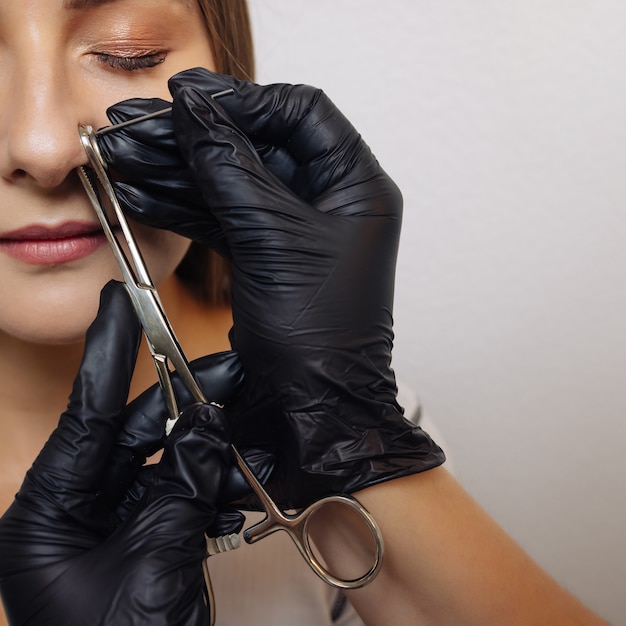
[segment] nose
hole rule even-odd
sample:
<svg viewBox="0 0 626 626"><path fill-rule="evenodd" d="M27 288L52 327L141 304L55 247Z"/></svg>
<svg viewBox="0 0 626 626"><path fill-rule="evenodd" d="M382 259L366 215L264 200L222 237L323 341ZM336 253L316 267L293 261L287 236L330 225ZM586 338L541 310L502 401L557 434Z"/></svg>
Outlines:
<svg viewBox="0 0 626 626"><path fill-rule="evenodd" d="M74 100L70 83L66 73L49 62L35 63L31 61L27 67L16 67L14 72L9 72L9 76L2 89L4 113L0 113L0 175L4 178L15 182L26 179L45 189L52 189L61 185L75 167L85 162L85 155L80 143L77 130L78 122L77 112L80 105Z"/></svg>

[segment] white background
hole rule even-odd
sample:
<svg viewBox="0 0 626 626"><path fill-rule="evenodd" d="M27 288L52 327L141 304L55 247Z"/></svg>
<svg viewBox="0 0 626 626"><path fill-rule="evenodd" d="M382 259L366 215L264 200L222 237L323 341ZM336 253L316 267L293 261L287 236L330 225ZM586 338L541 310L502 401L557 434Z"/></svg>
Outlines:
<svg viewBox="0 0 626 626"><path fill-rule="evenodd" d="M441 432L460 481L524 548L563 584L615 625L626 624L626 253L626 3L622 0L312 0L250 0L256 37L259 82L304 82L323 87L360 131L405 195L404 228L397 275L395 369L400 379L415 389Z"/></svg>

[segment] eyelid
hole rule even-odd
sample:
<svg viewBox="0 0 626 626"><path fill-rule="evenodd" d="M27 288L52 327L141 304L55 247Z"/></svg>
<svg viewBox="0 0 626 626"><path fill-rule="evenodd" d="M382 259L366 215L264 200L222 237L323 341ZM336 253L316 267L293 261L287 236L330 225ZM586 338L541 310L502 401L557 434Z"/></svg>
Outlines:
<svg viewBox="0 0 626 626"><path fill-rule="evenodd" d="M163 63L167 56L167 51L162 50L156 51L138 51L125 54L109 52L95 52L93 53L97 59L114 69L118 69L126 71L132 71L144 69L149 69Z"/></svg>

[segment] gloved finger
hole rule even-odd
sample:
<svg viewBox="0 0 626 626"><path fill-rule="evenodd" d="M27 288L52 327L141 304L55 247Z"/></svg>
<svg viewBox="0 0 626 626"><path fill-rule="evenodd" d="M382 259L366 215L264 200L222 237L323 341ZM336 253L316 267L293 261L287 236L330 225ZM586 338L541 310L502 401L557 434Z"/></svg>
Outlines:
<svg viewBox="0 0 626 626"><path fill-rule="evenodd" d="M133 481L127 485L126 489L114 509L108 509L106 517L109 527L104 531L107 535L128 518L130 514L134 511L148 488L152 482L157 466L153 464L141 466L136 472Z"/></svg>
<svg viewBox="0 0 626 626"><path fill-rule="evenodd" d="M114 189L124 211L132 218L147 225L171 230L189 238L212 242L212 247L219 250L227 256L227 248L219 243L223 239L216 220L207 212L201 192L181 156L174 135L170 113L118 128L99 135L98 145L104 160L112 174ZM133 99L117 103L106 111L113 124L120 124L170 107L171 103L158 99Z"/></svg>
<svg viewBox="0 0 626 626"><path fill-rule="evenodd" d="M190 239L204 242L225 257L229 259L229 250L223 233L218 222L208 210L197 183L193 182L193 188L178 184L171 173L168 178L164 178L158 183L151 186L147 183L141 182L137 183L124 181L113 182L114 190L122 208L129 217L148 226L170 230Z"/></svg>
<svg viewBox="0 0 626 626"><path fill-rule="evenodd" d="M215 538L234 533L238 534L241 530L245 522L245 515L233 507L226 507L224 508L219 508L215 519L211 525L205 531L207 537Z"/></svg>
<svg viewBox="0 0 626 626"><path fill-rule="evenodd" d="M177 148L170 112L99 136L98 143L105 162L125 180L144 184L147 190L154 192L173 189L172 197L181 198L181 193L185 193L185 201L179 203L196 210L203 205L199 189L192 189L195 184ZM171 107L171 103L161 99L141 99L137 98L116 103L106 111L113 124L120 124ZM252 142L266 166L286 184L290 187L296 168L295 160L283 149L269 144L258 143L251 137ZM137 218L148 224L153 212L164 220L168 213L165 207L159 213L156 206L143 210L141 202L129 202L134 212L139 211ZM162 220L154 225L169 228ZM180 211L184 207L176 205L176 210ZM126 200L133 201L132 195Z"/></svg>
<svg viewBox="0 0 626 626"><path fill-rule="evenodd" d="M231 241L230 237L244 234L252 238L254 244L249 253L262 253L263 247L261 243L268 232L276 228L286 233L284 220L280 216L285 213L290 215L299 211L307 212L308 208L277 178L266 168L249 139L239 130L211 97L193 87L185 87L178 90L174 103L173 120L181 152L192 170L209 208L219 221L232 250L233 243L242 244L240 240ZM248 230L241 226L252 226Z"/></svg>
<svg viewBox="0 0 626 626"><path fill-rule="evenodd" d="M137 474L134 481L127 490L113 514L109 516L109 526L104 530L105 534L110 534L114 529L122 524L134 511L150 486L158 469L158 465L149 465L143 467ZM217 537L233 533L239 533L245 521L244 515L231 506L220 504L217 509L215 518L204 532L210 537Z"/></svg>
<svg viewBox="0 0 626 626"><path fill-rule="evenodd" d="M160 449L164 440L165 422L170 417L163 401L163 393L159 385L155 384L127 405L124 426L118 435L116 443L133 449L136 453L150 456ZM190 367L200 387L209 401L224 405L243 384L243 370L237 353L233 351L225 351L196 359L190 363ZM189 391L174 370L171 378L176 396L182 408L195 402Z"/></svg>
<svg viewBox="0 0 626 626"><path fill-rule="evenodd" d="M127 490L114 513L110 518L110 525L107 534L126 520L135 509L149 487L158 469L158 465L149 465L141 468L132 484ZM239 532L244 522L244 516L235 508L220 501L215 519L205 532L210 537L218 537L222 535Z"/></svg>
<svg viewBox="0 0 626 626"><path fill-rule="evenodd" d="M298 175L313 185L312 198L347 178L353 171L360 181L380 169L369 149L356 130L322 90L306 85L275 84L264 86L211 72L201 67L175 74L169 81L169 88L175 100L181 90L191 87L203 93L213 93L218 90L233 89L233 94L219 99L218 103L227 113L237 127L257 145L269 145L279 147L288 153L298 165L300 171Z"/></svg>
<svg viewBox="0 0 626 626"><path fill-rule="evenodd" d="M186 206L203 207L203 201L200 192L178 149L174 133L170 113L151 119L99 135L98 146L105 162L114 175L115 180L127 185L115 185L117 191L122 191L128 187L133 187L138 184L148 192L168 195L164 208L153 215L152 210L144 213L154 218L167 216L168 206L172 205L175 198L180 198L175 210L180 211ZM121 102L108 109L107 114L114 123L124 122L170 107L171 103L158 99L134 99ZM147 199L158 209L158 197L146 198L144 193L138 198L128 197L130 207L140 218L144 214L141 203Z"/></svg>
<svg viewBox="0 0 626 626"><path fill-rule="evenodd" d="M147 459L163 447L165 440L165 425L169 415L163 400L163 393L158 383L147 390L127 406L123 427L118 434L105 471L98 498L99 506L104 510L112 511L117 507L129 488L135 481L138 472ZM203 357L192 362L190 366L200 386L209 400L220 404L227 402L243 382L243 371L236 352L228 351ZM175 371L171 378L181 408L195 402Z"/></svg>
<svg viewBox="0 0 626 626"><path fill-rule="evenodd" d="M155 465L142 465L129 449L121 449L115 457L107 474L108 480L98 495L98 508L105 515L115 511L115 524L124 519L137 504L154 475ZM252 509L258 507L249 484L233 460L226 470L222 486L219 493L218 502L221 509L233 503L246 503L241 508L250 508L250 503L254 503ZM263 484L268 481L275 468L275 457L271 452L259 449L240 450L240 452L259 481ZM124 450L128 456L123 455Z"/></svg>
<svg viewBox="0 0 626 626"><path fill-rule="evenodd" d="M166 113L160 116L127 126L114 129L99 129L107 131L98 135L98 145L105 162L120 172L129 171L129 176L136 180L159 180L158 172L167 173L167 168L174 168L178 176L184 168L178 150L171 122L171 113ZM136 119L171 107L171 103L156 98L154 99L133 99L120 102L107 109L107 115L114 125ZM159 162L152 164L151 160L156 150L159 154Z"/></svg>
<svg viewBox="0 0 626 626"><path fill-rule="evenodd" d="M201 533L212 525L217 515L217 501L225 473L231 458L230 438L223 410L216 406L200 403L185 409L165 443L164 452L150 484L139 505L133 525L149 528L154 535L165 533L169 535Z"/></svg>
<svg viewBox="0 0 626 626"><path fill-rule="evenodd" d="M206 531L207 536L216 537L226 534L239 532L244 522L244 517L231 503L249 497L252 493L249 484L234 464L228 468L224 483L219 495L216 519ZM127 488L110 519L110 526L106 535L122 523L135 509L150 485L159 466L153 464L144 466L136 473L134 481ZM256 450L249 453L243 452L244 457L259 480L263 483L267 480L274 467L274 459L273 455Z"/></svg>
<svg viewBox="0 0 626 626"><path fill-rule="evenodd" d="M402 204L400 190L381 168L369 149L352 126L323 93L308 86L272 85L265 87L196 69L184 72L171 78L169 85L174 98L173 121L181 152L193 171L211 211L225 198L218 194L228 186L237 185L248 195L252 190L264 206L272 206L268 199L286 187L299 199L315 207L319 212L348 217L368 215L400 220ZM287 163L286 153L297 163L297 168L277 178L260 158L256 149L252 158L246 159L244 146L254 147L255 143L274 147L272 156ZM234 94L216 100L207 95L219 86L223 87L233 85ZM251 189L250 180L258 180L255 189ZM272 180L280 181L281 186L272 185ZM247 185L242 173L249 174ZM241 205L243 192L237 199ZM231 201L237 197L231 192ZM219 216L221 227L226 228Z"/></svg>
<svg viewBox="0 0 626 626"><path fill-rule="evenodd" d="M234 458L225 476L219 498L219 503L223 505L243 502L249 499L254 500L253 491L244 475L238 467ZM276 465L276 459L273 453L267 450L252 447L246 449L242 448L238 450L253 473L262 484L265 484L273 473ZM245 506L239 508L248 508Z"/></svg>
<svg viewBox="0 0 626 626"><path fill-rule="evenodd" d="M18 497L23 500L43 493L66 512L90 504L100 483L110 453L121 425L139 344L141 328L122 283L111 281L102 289L99 313L87 332L83 360L76 378L67 410L62 415L58 426L37 458L23 485Z"/></svg>

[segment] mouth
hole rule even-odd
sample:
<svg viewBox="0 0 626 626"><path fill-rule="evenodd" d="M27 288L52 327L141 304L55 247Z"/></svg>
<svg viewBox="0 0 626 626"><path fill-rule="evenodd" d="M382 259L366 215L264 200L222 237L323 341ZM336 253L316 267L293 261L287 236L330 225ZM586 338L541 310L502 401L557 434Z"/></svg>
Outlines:
<svg viewBox="0 0 626 626"><path fill-rule="evenodd" d="M91 222L65 222L59 225L53 226L37 224L30 225L16 230L0 234L0 251L21 262L33 265L57 265L78 260L90 255L106 243L106 238L99 224Z"/></svg>

